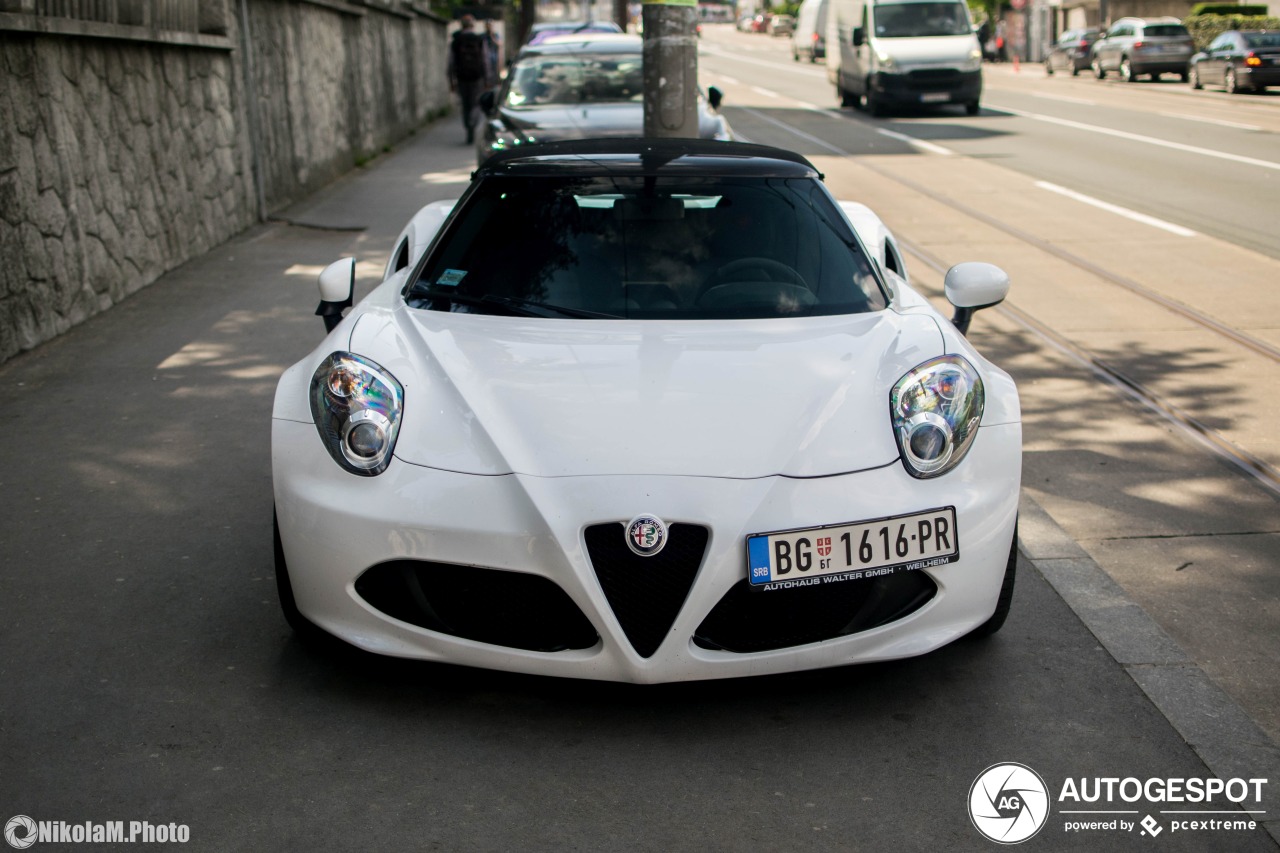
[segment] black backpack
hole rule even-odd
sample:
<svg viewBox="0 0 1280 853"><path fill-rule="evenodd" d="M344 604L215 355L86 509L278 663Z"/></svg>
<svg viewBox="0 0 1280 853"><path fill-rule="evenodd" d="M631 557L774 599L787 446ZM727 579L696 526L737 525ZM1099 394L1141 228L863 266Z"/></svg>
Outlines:
<svg viewBox="0 0 1280 853"><path fill-rule="evenodd" d="M484 78L486 74L485 49L484 41L481 36L473 32L463 31L456 33L453 40L454 62L454 69L457 79L461 81L472 81Z"/></svg>

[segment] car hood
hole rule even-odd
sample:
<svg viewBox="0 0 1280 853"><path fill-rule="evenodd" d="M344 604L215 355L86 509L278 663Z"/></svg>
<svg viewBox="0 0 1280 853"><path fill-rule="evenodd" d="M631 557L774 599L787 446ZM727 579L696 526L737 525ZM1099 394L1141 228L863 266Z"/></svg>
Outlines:
<svg viewBox="0 0 1280 853"><path fill-rule="evenodd" d="M899 66L906 69L939 66L951 67L969 61L971 52L978 47L976 37L972 35L952 36L883 38L874 39L875 49L892 57Z"/></svg>
<svg viewBox="0 0 1280 853"><path fill-rule="evenodd" d="M609 137L635 137L643 135L643 104L633 102L570 105L562 107L553 106L519 109L504 108L500 110L500 119L508 130L519 135L526 142L548 142L569 139ZM704 138L715 137L718 124L699 98L698 109L699 133Z"/></svg>
<svg viewBox="0 0 1280 853"><path fill-rule="evenodd" d="M614 321L525 319L404 309L361 317L352 334L351 349L384 365L404 386L404 415L394 455L406 463L468 473L555 476L633 474L755 478L774 475L814 477L867 469L891 463L899 456L889 422L889 389L907 370L943 352L943 338L932 316L883 312L850 316L754 321Z"/></svg>

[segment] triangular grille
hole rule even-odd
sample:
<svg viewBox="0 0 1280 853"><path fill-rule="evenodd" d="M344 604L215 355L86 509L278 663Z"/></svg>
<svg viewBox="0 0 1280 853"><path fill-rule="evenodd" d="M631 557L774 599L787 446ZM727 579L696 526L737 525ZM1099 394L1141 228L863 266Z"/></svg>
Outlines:
<svg viewBox="0 0 1280 853"><path fill-rule="evenodd" d="M633 553L626 544L624 523L608 523L587 527L585 538L590 560L606 597L628 639L638 653L645 658L652 656L665 638L685 601L702 561L709 535L707 527L687 524L673 524L669 527L667 545L657 554L646 558Z"/></svg>

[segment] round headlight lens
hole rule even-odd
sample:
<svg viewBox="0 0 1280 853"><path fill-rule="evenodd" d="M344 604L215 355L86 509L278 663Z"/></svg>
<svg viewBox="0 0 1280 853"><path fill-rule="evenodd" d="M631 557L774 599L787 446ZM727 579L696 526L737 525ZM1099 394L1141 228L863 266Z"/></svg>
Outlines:
<svg viewBox="0 0 1280 853"><path fill-rule="evenodd" d="M982 380L974 368L960 356L950 355L928 361L912 369L895 384L890 395L892 425L904 465L912 477L925 478L938 476L952 469L963 459L976 435L985 402Z"/></svg>
<svg viewBox="0 0 1280 853"><path fill-rule="evenodd" d="M335 352L325 359L313 375L310 397L312 415L323 442L336 462L350 472L366 476L379 475L389 465L398 431L403 403L403 389L397 380L383 368L370 360L345 352Z"/></svg>

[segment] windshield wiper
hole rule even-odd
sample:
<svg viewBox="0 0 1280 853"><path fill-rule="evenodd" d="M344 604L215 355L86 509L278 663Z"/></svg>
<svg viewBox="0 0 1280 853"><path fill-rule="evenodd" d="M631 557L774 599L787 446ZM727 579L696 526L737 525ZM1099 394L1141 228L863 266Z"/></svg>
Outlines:
<svg viewBox="0 0 1280 853"><path fill-rule="evenodd" d="M454 303L482 309L490 309L497 313L506 313L514 316L547 318L566 317L588 319L622 319L615 315L553 305L525 299L489 294L479 297L465 294L428 291L411 288L406 298L423 300L431 304L442 302Z"/></svg>

